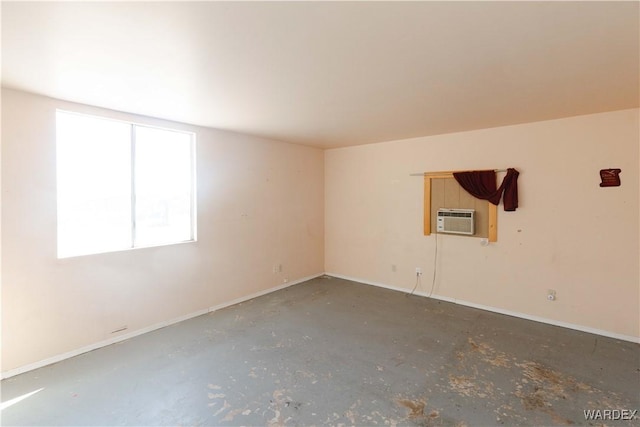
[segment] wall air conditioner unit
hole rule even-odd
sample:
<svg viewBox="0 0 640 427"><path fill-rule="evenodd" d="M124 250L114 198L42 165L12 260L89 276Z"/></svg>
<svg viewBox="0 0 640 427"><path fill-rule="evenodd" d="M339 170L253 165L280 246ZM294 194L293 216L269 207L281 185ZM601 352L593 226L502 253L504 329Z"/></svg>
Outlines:
<svg viewBox="0 0 640 427"><path fill-rule="evenodd" d="M470 235L474 235L474 215L475 211L472 209L452 209L440 208L437 213L437 232Z"/></svg>

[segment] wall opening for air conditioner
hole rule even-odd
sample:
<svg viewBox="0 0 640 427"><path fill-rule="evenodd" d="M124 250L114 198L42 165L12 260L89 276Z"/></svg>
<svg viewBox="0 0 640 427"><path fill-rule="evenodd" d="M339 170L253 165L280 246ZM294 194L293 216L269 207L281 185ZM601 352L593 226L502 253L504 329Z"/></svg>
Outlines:
<svg viewBox="0 0 640 427"><path fill-rule="evenodd" d="M451 173L436 177L425 177L425 222L424 227L426 236L432 232L454 234L462 237L487 238L491 242L497 241L496 218L497 211L496 206L491 204L487 201L476 198L464 190L453 177ZM469 222L446 219L438 215L439 210L459 211L463 213L469 211L473 211L473 233L469 228L455 229L453 224L458 223L458 227L469 226ZM446 231L441 228L445 226L443 223L438 229L438 221L440 217L446 223ZM447 218L456 218L454 215Z"/></svg>

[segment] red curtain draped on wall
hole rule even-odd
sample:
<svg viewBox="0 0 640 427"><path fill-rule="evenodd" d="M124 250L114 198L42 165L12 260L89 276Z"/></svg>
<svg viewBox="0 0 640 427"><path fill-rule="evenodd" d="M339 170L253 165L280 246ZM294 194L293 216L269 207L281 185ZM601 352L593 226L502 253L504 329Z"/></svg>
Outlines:
<svg viewBox="0 0 640 427"><path fill-rule="evenodd" d="M497 188L496 181L496 174L494 170L473 171L463 172L455 172L453 175L457 182L468 192L475 197L480 199L487 200L493 204L498 205L504 193L504 211L515 211L518 206L518 201L517 180L519 172L513 168L509 168L505 177L499 188Z"/></svg>

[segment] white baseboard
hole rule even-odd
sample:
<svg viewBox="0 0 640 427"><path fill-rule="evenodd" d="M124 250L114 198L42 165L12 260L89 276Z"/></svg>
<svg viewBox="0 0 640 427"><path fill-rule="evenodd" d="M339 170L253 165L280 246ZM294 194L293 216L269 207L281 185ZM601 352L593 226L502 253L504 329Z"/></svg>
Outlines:
<svg viewBox="0 0 640 427"><path fill-rule="evenodd" d="M161 322L105 340L98 342L33 363L10 370L1 373L1 379L5 379L52 364L113 344L168 326L227 307L298 284L314 278L322 276L324 274L318 274L298 279L264 290L242 297L214 306Z"/></svg>
<svg viewBox="0 0 640 427"><path fill-rule="evenodd" d="M2 379L8 378L58 362L90 351L126 340L164 327L256 298L324 275L352 281L364 284L406 293L407 289L388 285L359 278L330 273L325 273L305 277L242 297L205 309L200 310L124 334L36 362L0 373ZM598 329L526 314L489 306L474 303L434 294L431 298L487 311L539 322L626 341L640 343L640 337L629 336ZM429 297L428 293L419 291L413 293L424 297Z"/></svg>
<svg viewBox="0 0 640 427"><path fill-rule="evenodd" d="M210 307L207 312L212 312L234 305L271 293L288 287L302 283L315 278L320 277L324 275L324 272L319 274L313 275L305 277L284 283L280 285L245 296L214 306Z"/></svg>
<svg viewBox="0 0 640 427"><path fill-rule="evenodd" d="M425 292L417 291L413 294L453 303L469 307L529 320L580 331L603 336L629 342L640 343L640 337L629 336L608 331L589 327L555 320L527 314L479 304L471 302L434 294L430 295ZM326 272L326 275L333 277L369 285L407 293L408 289L388 285L363 279Z"/></svg>

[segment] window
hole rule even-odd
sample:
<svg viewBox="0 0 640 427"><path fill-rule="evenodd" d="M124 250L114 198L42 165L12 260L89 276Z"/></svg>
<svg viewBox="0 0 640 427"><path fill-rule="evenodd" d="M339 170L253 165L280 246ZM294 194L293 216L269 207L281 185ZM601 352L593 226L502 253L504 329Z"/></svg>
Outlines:
<svg viewBox="0 0 640 427"><path fill-rule="evenodd" d="M164 129L66 112L58 111L56 116L57 130L57 201L58 257L60 258L182 242L195 240L195 180L194 165L195 135L191 133Z"/></svg>

